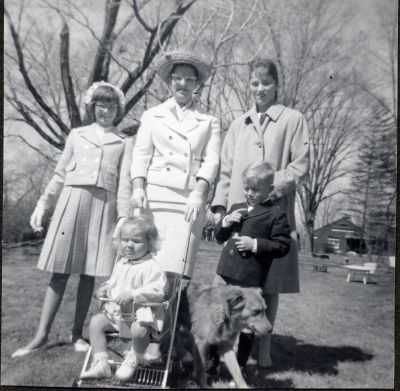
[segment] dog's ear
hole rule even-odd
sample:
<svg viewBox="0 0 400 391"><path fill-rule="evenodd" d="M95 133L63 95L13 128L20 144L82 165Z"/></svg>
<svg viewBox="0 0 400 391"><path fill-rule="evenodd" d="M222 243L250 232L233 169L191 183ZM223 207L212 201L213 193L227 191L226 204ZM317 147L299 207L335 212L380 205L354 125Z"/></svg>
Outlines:
<svg viewBox="0 0 400 391"><path fill-rule="evenodd" d="M236 311L241 311L244 307L245 306L244 297L242 290L239 288L233 288L228 290L226 298L227 303L229 308L229 312Z"/></svg>

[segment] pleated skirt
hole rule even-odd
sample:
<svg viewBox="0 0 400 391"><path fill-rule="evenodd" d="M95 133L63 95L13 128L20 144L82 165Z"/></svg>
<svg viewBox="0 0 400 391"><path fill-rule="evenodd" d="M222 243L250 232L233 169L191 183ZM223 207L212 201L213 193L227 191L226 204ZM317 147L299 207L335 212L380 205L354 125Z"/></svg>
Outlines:
<svg viewBox="0 0 400 391"><path fill-rule="evenodd" d="M116 253L113 243L112 237L115 227L117 216L116 195L101 188L90 186L64 186L57 203L43 246L38 263L38 269L54 273L73 274L82 274L99 277L106 277L111 274L115 259Z"/></svg>
<svg viewBox="0 0 400 391"><path fill-rule="evenodd" d="M184 214L186 207L186 201L191 191L153 185L149 184L147 187L148 209L143 213L148 213L152 215L159 232L161 241L160 242L161 248L154 257L156 261L160 264L164 271L174 272L179 274L183 272L185 276L192 278L195 265L203 227L205 223L205 205L201 207L196 221L191 225L184 220Z"/></svg>

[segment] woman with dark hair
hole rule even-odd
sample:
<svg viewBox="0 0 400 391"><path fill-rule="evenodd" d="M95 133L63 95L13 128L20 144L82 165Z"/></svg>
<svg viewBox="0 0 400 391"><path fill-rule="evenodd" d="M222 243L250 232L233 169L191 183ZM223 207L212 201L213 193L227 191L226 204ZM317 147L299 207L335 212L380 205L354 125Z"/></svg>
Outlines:
<svg viewBox="0 0 400 391"><path fill-rule="evenodd" d="M168 87L172 96L165 102L144 112L141 121L132 157L131 173L133 182L133 192L132 201L134 205L153 215L162 240L160 250L157 254L156 259L166 272L181 273L189 228L191 228L185 276L192 277L197 252L205 222L205 204L210 184L215 180L219 162L221 133L218 119L200 110L196 104L196 94L209 76L210 67L201 57L185 51L173 51L164 55L158 65L157 70L160 77Z"/></svg>
<svg viewBox="0 0 400 391"><path fill-rule="evenodd" d="M306 120L301 113L277 103L279 82L277 67L271 59L258 59L250 64L250 74L249 87L254 105L250 110L233 121L224 140L221 156L219 179L211 208L215 215L216 220L220 220L233 204L245 202L245 196L242 184L242 172L252 162L265 161L270 163L274 170L273 189L268 198L286 212L291 230L292 243L288 255L273 262L262 287L267 305L267 316L271 324L274 325L278 306L279 293L299 293L299 276L297 250L297 239L295 221L295 190L301 179L307 174L309 165L309 140ZM259 367L268 367L272 365L270 353L271 335L259 340ZM244 334L239 344L239 364L244 366L250 353L251 337L246 342Z"/></svg>

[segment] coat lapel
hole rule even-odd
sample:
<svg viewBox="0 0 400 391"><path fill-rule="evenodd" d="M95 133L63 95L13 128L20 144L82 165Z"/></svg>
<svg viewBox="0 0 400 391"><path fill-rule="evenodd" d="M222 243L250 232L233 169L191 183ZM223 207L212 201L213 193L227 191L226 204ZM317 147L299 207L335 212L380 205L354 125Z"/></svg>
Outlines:
<svg viewBox="0 0 400 391"><path fill-rule="evenodd" d="M154 116L160 118L161 121L163 125L164 125L173 131L181 135L186 138L186 132L184 131L181 123L179 123L175 115L171 110L171 99L173 98L171 98L159 106L158 107L154 114Z"/></svg>
<svg viewBox="0 0 400 391"><path fill-rule="evenodd" d="M184 132L188 133L193 130L199 126L200 122L204 120L204 118L202 114L195 111L189 109L186 116L183 121L182 120L181 127L186 131Z"/></svg>
<svg viewBox="0 0 400 391"><path fill-rule="evenodd" d="M100 146L100 141L98 137L94 127L93 126L89 126L80 129L79 132L82 137L93 144Z"/></svg>
<svg viewBox="0 0 400 391"><path fill-rule="evenodd" d="M116 132L110 132L107 132L102 138L100 142L101 145L117 142L121 142L123 140L123 136L120 134Z"/></svg>
<svg viewBox="0 0 400 391"><path fill-rule="evenodd" d="M269 201L267 201L260 205L256 205L247 215L243 216L243 219L248 219L253 218L259 216L268 212L268 206L272 206L272 203Z"/></svg>

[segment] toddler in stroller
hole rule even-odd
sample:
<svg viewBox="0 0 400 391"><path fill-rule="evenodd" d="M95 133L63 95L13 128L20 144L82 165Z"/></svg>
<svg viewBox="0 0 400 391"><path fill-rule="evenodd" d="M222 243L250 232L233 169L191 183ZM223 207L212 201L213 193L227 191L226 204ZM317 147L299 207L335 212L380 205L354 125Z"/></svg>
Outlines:
<svg viewBox="0 0 400 391"><path fill-rule="evenodd" d="M136 368L142 361L152 335L162 332L165 310L162 305L146 305L146 303L162 303L168 288L165 273L152 257L158 246L158 232L151 217L142 215L126 220L121 227L120 233L117 239L119 248L117 260L114 266L111 277L98 288L97 296L104 299L101 311L91 319L89 331L90 343L92 347L93 359L92 366L81 374L81 379L104 379L112 376L107 347L106 332L113 331L121 332L122 314L129 313L133 314L130 329L132 340L132 347L115 373L118 380L125 383L131 378Z"/></svg>

